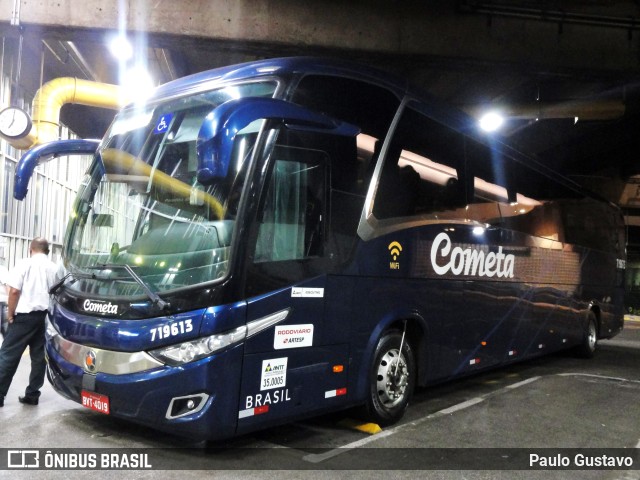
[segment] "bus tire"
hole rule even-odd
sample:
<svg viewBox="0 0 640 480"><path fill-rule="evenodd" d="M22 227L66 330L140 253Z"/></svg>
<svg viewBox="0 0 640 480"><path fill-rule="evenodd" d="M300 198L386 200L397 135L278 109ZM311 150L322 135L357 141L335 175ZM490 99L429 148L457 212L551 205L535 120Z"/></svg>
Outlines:
<svg viewBox="0 0 640 480"><path fill-rule="evenodd" d="M369 376L369 387L366 406L366 415L369 420L382 426L386 426L394 423L401 419L406 410L416 382L416 372L415 361L412 348L406 338L402 347L402 353L399 352L402 339L402 333L394 330L386 333L379 340L375 350Z"/></svg>
<svg viewBox="0 0 640 480"><path fill-rule="evenodd" d="M597 320L595 315L593 312L589 312L586 328L583 334L583 338L581 344L577 348L577 354L582 358L592 358L596 352L598 332L597 329Z"/></svg>

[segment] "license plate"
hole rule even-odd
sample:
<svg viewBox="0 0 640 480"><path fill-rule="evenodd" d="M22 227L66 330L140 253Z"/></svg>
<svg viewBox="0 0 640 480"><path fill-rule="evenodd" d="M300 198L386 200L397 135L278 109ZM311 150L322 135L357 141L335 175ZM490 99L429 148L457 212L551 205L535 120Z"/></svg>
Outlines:
<svg viewBox="0 0 640 480"><path fill-rule="evenodd" d="M109 415L110 411L109 397L93 392L82 390L81 395L81 400L83 406L88 408Z"/></svg>

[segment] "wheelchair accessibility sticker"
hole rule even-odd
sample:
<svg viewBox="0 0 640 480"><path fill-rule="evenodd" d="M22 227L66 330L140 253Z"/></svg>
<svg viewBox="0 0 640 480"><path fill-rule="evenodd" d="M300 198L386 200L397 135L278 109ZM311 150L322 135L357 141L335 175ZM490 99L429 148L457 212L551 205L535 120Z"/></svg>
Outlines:
<svg viewBox="0 0 640 480"><path fill-rule="evenodd" d="M173 117L173 113L169 113L161 116L154 130L154 134L158 134L163 133L167 131L171 123Z"/></svg>

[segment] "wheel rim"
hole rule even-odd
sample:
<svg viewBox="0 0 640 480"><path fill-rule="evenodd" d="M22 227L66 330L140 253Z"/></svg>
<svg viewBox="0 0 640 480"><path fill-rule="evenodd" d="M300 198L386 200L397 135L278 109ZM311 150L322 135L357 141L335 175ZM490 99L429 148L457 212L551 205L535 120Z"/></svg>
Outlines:
<svg viewBox="0 0 640 480"><path fill-rule="evenodd" d="M594 323L590 321L589 326L587 340L588 344L588 348L592 351L594 351L596 346L597 338L596 328Z"/></svg>
<svg viewBox="0 0 640 480"><path fill-rule="evenodd" d="M406 362L404 356L399 354L398 349L393 349L386 352L380 361L377 371L377 378L376 385L378 398L385 407L391 408L401 403L405 397L409 382L409 374Z"/></svg>

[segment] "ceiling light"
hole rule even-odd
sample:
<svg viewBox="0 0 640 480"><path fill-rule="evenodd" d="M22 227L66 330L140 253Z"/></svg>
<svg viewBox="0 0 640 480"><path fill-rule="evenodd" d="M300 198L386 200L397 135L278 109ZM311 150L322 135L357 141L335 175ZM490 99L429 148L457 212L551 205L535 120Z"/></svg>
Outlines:
<svg viewBox="0 0 640 480"><path fill-rule="evenodd" d="M489 112L485 114L480 118L479 122L480 126L484 131L488 132L492 132L497 130L503 125L504 121L504 117L500 114L494 111L495 112Z"/></svg>
<svg viewBox="0 0 640 480"><path fill-rule="evenodd" d="M119 60L124 61L130 60L133 56L133 48L131 44L127 38L121 34L117 36L113 37L109 44L109 49L113 56Z"/></svg>

